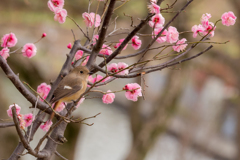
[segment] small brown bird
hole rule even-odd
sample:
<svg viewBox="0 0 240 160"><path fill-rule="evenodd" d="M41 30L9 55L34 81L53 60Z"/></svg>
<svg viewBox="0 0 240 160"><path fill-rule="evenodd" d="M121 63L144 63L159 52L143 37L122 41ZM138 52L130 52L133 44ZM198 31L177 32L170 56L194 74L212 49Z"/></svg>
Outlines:
<svg viewBox="0 0 240 160"><path fill-rule="evenodd" d="M87 83L89 74L89 71L87 67L83 66L77 66L77 67L73 69L70 73L63 78L59 84L56 90L54 91L53 96L50 102L51 104L55 103L55 105L52 109L56 110L62 102L69 102L77 100L85 91L87 87ZM55 113L53 111L49 119L50 120L52 120L54 116Z"/></svg>

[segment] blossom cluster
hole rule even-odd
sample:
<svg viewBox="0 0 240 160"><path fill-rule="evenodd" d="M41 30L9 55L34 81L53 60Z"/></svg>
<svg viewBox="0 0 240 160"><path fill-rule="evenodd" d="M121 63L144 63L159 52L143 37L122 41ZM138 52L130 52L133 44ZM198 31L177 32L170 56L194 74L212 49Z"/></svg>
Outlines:
<svg viewBox="0 0 240 160"><path fill-rule="evenodd" d="M15 106L16 110L17 117L19 121L19 124L21 129L25 129L26 127L30 126L32 122L34 119L34 117L32 113L29 113L24 115L20 114L21 107L19 105L15 104L11 105L10 105L8 110L7 111L8 116L11 118L13 118L12 107Z"/></svg>
<svg viewBox="0 0 240 160"><path fill-rule="evenodd" d="M6 34L4 35L1 40L1 47L3 47L1 51L0 52L0 56L1 56L6 60L10 55L10 49L8 48L14 47L17 43L18 39L16 38L15 34L11 32L12 33ZM37 49L35 45L36 44L30 43L25 44L22 48L22 55L26 57L31 58L36 55ZM46 36L46 33L43 33L42 38Z"/></svg>
<svg viewBox="0 0 240 160"><path fill-rule="evenodd" d="M127 64L123 62L119 62L117 65L117 63L113 63L109 65L107 65L107 70L113 73L116 73L120 75L126 75L130 72L129 71L128 69L124 69L128 67L128 65ZM119 72L120 71L122 72ZM120 73L117 73L118 72Z"/></svg>
<svg viewBox="0 0 240 160"><path fill-rule="evenodd" d="M48 4L49 9L53 12L54 12L55 16L54 15L54 20L59 22L60 23L64 23L66 19L67 15L67 13L66 9L63 9L64 4L64 0L49 0L47 4Z"/></svg>

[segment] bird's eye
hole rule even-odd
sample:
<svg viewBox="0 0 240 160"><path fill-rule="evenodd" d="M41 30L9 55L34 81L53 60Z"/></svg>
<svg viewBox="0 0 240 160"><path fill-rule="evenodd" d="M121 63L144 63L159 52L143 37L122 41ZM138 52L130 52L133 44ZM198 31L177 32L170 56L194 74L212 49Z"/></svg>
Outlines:
<svg viewBox="0 0 240 160"><path fill-rule="evenodd" d="M83 74L83 71L80 71L81 74Z"/></svg>

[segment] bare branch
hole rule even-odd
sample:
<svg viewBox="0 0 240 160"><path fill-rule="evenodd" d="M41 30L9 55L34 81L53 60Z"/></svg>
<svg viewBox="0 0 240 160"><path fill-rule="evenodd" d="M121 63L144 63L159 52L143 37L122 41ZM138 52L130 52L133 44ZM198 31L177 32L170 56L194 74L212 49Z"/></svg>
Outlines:
<svg viewBox="0 0 240 160"><path fill-rule="evenodd" d="M13 122L2 122L4 123L0 123L0 128L3 128L15 126L15 123Z"/></svg>

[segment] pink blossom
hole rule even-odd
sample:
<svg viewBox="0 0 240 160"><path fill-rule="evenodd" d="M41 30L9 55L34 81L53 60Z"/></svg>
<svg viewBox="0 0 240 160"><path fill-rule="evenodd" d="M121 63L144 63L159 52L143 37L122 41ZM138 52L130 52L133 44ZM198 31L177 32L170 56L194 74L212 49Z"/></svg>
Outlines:
<svg viewBox="0 0 240 160"><path fill-rule="evenodd" d="M99 53L105 55L111 55L112 53L112 49L108 46L104 44L103 44L102 48Z"/></svg>
<svg viewBox="0 0 240 160"><path fill-rule="evenodd" d="M94 35L93 38L93 45L95 45L99 37L99 35Z"/></svg>
<svg viewBox="0 0 240 160"><path fill-rule="evenodd" d="M64 0L49 0L48 2L48 6L51 11L55 12L57 8L63 8L64 4Z"/></svg>
<svg viewBox="0 0 240 160"><path fill-rule="evenodd" d="M3 48L0 52L0 55L6 60L9 56L9 52L10 50L6 47L7 48Z"/></svg>
<svg viewBox="0 0 240 160"><path fill-rule="evenodd" d="M83 99L82 97L76 106L77 109L84 101L85 99L83 96Z"/></svg>
<svg viewBox="0 0 240 160"><path fill-rule="evenodd" d="M97 75L95 79L95 82L97 82L101 80L102 78L103 80L103 76L99 75ZM104 82L104 80L101 81Z"/></svg>
<svg viewBox="0 0 240 160"><path fill-rule="evenodd" d="M55 108L57 112L61 112L65 107L65 103L63 102L56 108ZM55 105L55 102L52 106L52 109Z"/></svg>
<svg viewBox="0 0 240 160"><path fill-rule="evenodd" d="M207 26L208 28L209 22L210 17L211 19L211 14L205 13L207 14L203 14L201 18L201 20L202 26L206 28Z"/></svg>
<svg viewBox="0 0 240 160"><path fill-rule="evenodd" d="M113 73L119 72L118 71L118 67L116 63L112 63L109 65L107 65L107 70Z"/></svg>
<svg viewBox="0 0 240 160"><path fill-rule="evenodd" d="M82 58L84 52L82 50L78 50L76 54L75 55L75 59L78 60L81 58ZM88 55L85 60L82 62L82 66L85 66L87 64L89 57Z"/></svg>
<svg viewBox="0 0 240 160"><path fill-rule="evenodd" d="M85 60L82 62L82 66L85 66L86 65L88 61L90 56L87 56Z"/></svg>
<svg viewBox="0 0 240 160"><path fill-rule="evenodd" d="M166 34L167 38L167 42L172 43L178 42L177 41L179 37L179 34L176 28L171 26L168 28L167 36Z"/></svg>
<svg viewBox="0 0 240 160"><path fill-rule="evenodd" d="M195 25L192 27L193 37L194 38L196 38L198 33L202 33L206 30L205 29L200 23L199 25Z"/></svg>
<svg viewBox="0 0 240 160"><path fill-rule="evenodd" d="M104 78L102 77L104 76L98 75L97 75L94 79L91 75L88 77L88 81L92 83L94 83L99 81ZM103 82L107 80L107 78L101 81L102 82Z"/></svg>
<svg viewBox="0 0 240 160"><path fill-rule="evenodd" d="M17 41L17 39L14 33L9 33L11 34L6 34L2 37L1 44L2 42L1 46L4 47L14 47L16 45Z"/></svg>
<svg viewBox="0 0 240 160"><path fill-rule="evenodd" d="M67 48L71 49L72 48L72 44L70 42L67 46Z"/></svg>
<svg viewBox="0 0 240 160"><path fill-rule="evenodd" d="M237 18L232 11L228 11L230 12L226 12L221 16L222 24L227 26L234 25L236 21Z"/></svg>
<svg viewBox="0 0 240 160"><path fill-rule="evenodd" d="M66 19L67 15L67 11L64 9L60 8L56 8L55 12L53 13L55 13L54 20L59 22L60 23L64 23Z"/></svg>
<svg viewBox="0 0 240 160"><path fill-rule="evenodd" d="M129 70L124 68L127 68L128 66L126 63L123 62L119 62L117 66L118 67L118 70L124 70L118 73L119 75L127 75L129 73ZM125 70L124 69L125 69Z"/></svg>
<svg viewBox="0 0 240 160"><path fill-rule="evenodd" d="M158 37L156 41L159 43L161 43L166 42L167 38L166 36L167 34L167 30L165 29L161 35L162 36ZM156 36L160 33L163 28L164 27L158 27L160 28L155 28L153 34L153 38L155 38L155 36Z"/></svg>
<svg viewBox="0 0 240 160"><path fill-rule="evenodd" d="M42 38L46 37L46 35L48 34L44 33L42 34Z"/></svg>
<svg viewBox="0 0 240 160"><path fill-rule="evenodd" d="M40 128L45 131L47 132L49 130L53 123L51 123L53 122L49 120L44 123L45 124L40 125Z"/></svg>
<svg viewBox="0 0 240 160"><path fill-rule="evenodd" d="M152 2L151 1L151 5L148 5L148 8L151 14L152 13L159 14L160 12L160 5L159 7L156 3Z"/></svg>
<svg viewBox="0 0 240 160"><path fill-rule="evenodd" d="M94 22L95 17L95 13L91 12L90 14L86 12L85 11L82 15L83 19L84 17L84 21L86 25L86 26L91 28L94 24L95 22L95 27L96 27L100 26L101 20L101 18L99 14L96 14L96 21Z"/></svg>
<svg viewBox="0 0 240 160"><path fill-rule="evenodd" d="M12 107L15 106L16 108L16 114L19 115L21 108L21 107L16 104L12 104L14 105L10 105L8 111L7 109L7 113L9 117L13 117L12 112Z"/></svg>
<svg viewBox="0 0 240 160"><path fill-rule="evenodd" d="M155 0L150 0L150 2L157 3L157 1Z"/></svg>
<svg viewBox="0 0 240 160"><path fill-rule="evenodd" d="M91 74L88 78L88 81L92 83L95 83L95 78L91 77L93 76Z"/></svg>
<svg viewBox="0 0 240 160"><path fill-rule="evenodd" d="M82 50L78 50L75 55L75 59L78 60L81 58L82 58L83 54L83 51Z"/></svg>
<svg viewBox="0 0 240 160"><path fill-rule="evenodd" d="M127 91L126 92L125 95L128 100L137 101L138 99L138 97L142 96L141 90L142 90L140 85L136 83L132 83L125 85L126 86L122 89Z"/></svg>
<svg viewBox="0 0 240 160"><path fill-rule="evenodd" d="M182 44L184 45L181 45L173 46L173 50L177 52L179 52L185 50L185 48L186 48L188 44L183 44L187 41L185 38L183 38L176 43L177 44Z"/></svg>
<svg viewBox="0 0 240 160"><path fill-rule="evenodd" d="M209 24L207 28L206 27L203 33L204 35L208 34L209 30L211 32L209 33L211 36L212 38L214 36L214 32L216 28L216 25L213 29L214 24L211 22L209 22Z"/></svg>
<svg viewBox="0 0 240 160"><path fill-rule="evenodd" d="M125 39L120 39L119 42L121 43L117 43L114 47L114 48L118 48ZM128 44L126 44L124 48L121 50L125 50L127 48Z"/></svg>
<svg viewBox="0 0 240 160"><path fill-rule="evenodd" d="M47 96L51 88L51 86L46 84L47 83L41 83L37 88L37 92L39 93L42 98L46 99Z"/></svg>
<svg viewBox="0 0 240 160"><path fill-rule="evenodd" d="M141 47L142 43L142 42L139 38L138 36L134 36L132 39L132 47L136 50L137 50Z"/></svg>
<svg viewBox="0 0 240 160"><path fill-rule="evenodd" d="M30 58L31 58L36 55L37 50L36 46L32 43L28 43L24 45L22 50L23 56Z"/></svg>
<svg viewBox="0 0 240 160"><path fill-rule="evenodd" d="M149 23L150 27L154 27L155 24L155 28L158 28L163 26L165 22L165 19L160 13L155 15L151 18L151 22L150 20Z"/></svg>
<svg viewBox="0 0 240 160"><path fill-rule="evenodd" d="M25 122L25 127L26 127L30 126L34 118L33 114L31 113L23 115L23 119Z"/></svg>
<svg viewBox="0 0 240 160"><path fill-rule="evenodd" d="M23 119L23 115L22 114L18 114L17 117L19 121L20 124L19 125L21 129L25 129L26 125L26 121Z"/></svg>
<svg viewBox="0 0 240 160"><path fill-rule="evenodd" d="M115 98L115 94L113 93L106 93L108 94L104 94L102 98L103 103L108 104L114 103L113 102ZM111 92L111 90L106 91L109 92Z"/></svg>

